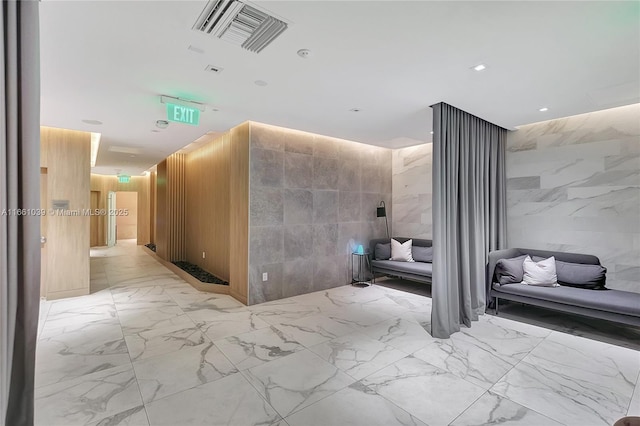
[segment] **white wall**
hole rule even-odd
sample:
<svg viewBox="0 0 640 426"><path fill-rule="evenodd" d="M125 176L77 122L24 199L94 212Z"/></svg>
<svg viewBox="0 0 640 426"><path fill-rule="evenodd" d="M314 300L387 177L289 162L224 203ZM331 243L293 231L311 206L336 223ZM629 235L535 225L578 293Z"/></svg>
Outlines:
<svg viewBox="0 0 640 426"><path fill-rule="evenodd" d="M392 179L392 220L390 224L392 236L421 238L432 239L432 143L393 150L392 170L393 174Z"/></svg>
<svg viewBox="0 0 640 426"><path fill-rule="evenodd" d="M627 106L524 126L508 135L507 144L508 212L508 247L520 247L559 250L597 255L608 270L607 287L640 292L640 104Z"/></svg>

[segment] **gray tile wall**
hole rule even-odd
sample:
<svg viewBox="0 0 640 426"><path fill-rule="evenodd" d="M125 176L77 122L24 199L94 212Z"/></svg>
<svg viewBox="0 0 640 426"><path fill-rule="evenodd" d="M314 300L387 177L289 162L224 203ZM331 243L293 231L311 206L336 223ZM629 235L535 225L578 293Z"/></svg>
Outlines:
<svg viewBox="0 0 640 426"><path fill-rule="evenodd" d="M351 281L350 254L356 244L366 245L370 239L386 236L384 220L376 218L376 208L382 199L387 204L390 216L392 207L392 150L256 123L250 123L250 188L249 305L343 285ZM268 272L268 281L262 282L263 272Z"/></svg>
<svg viewBox="0 0 640 426"><path fill-rule="evenodd" d="M394 236L410 237L432 239L432 143L405 148L393 150L393 220L392 227Z"/></svg>
<svg viewBox="0 0 640 426"><path fill-rule="evenodd" d="M640 293L640 104L523 126L519 130L509 133L507 141L508 215L508 246L570 251L597 255L607 269L607 287L627 290Z"/></svg>

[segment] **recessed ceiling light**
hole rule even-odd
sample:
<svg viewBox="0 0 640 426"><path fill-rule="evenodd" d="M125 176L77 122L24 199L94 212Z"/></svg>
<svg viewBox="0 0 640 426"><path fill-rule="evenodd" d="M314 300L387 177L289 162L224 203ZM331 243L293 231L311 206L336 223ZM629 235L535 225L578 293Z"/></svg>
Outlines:
<svg viewBox="0 0 640 426"><path fill-rule="evenodd" d="M133 147L121 146L113 145L108 148L108 151L119 153L132 154L136 154L140 153L140 149Z"/></svg>
<svg viewBox="0 0 640 426"><path fill-rule="evenodd" d="M479 64L477 65L472 68L476 71L481 71L486 69L486 66L483 64Z"/></svg>
<svg viewBox="0 0 640 426"><path fill-rule="evenodd" d="M265 87L263 86L267 86L268 83L266 81L260 80L256 80L254 83L258 86Z"/></svg>
<svg viewBox="0 0 640 426"><path fill-rule="evenodd" d="M348 111L355 112L361 112L361 109L357 108L353 108Z"/></svg>
<svg viewBox="0 0 640 426"><path fill-rule="evenodd" d="M432 132L431 130L430 134L434 134L433 130Z"/></svg>
<svg viewBox="0 0 640 426"><path fill-rule="evenodd" d="M548 108L547 107L543 107L539 109L540 112L544 112L548 111Z"/></svg>
<svg viewBox="0 0 640 426"><path fill-rule="evenodd" d="M82 122L87 124L96 125L102 125L103 123L101 121L89 119L83 119Z"/></svg>
<svg viewBox="0 0 640 426"><path fill-rule="evenodd" d="M205 53L204 52L204 50L198 47L191 45L188 48L188 50L201 54Z"/></svg>

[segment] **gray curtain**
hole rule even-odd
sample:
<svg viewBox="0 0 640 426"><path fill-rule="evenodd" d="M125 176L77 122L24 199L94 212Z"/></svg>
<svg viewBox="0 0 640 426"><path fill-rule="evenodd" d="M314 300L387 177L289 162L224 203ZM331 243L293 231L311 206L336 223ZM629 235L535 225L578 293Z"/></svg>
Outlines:
<svg viewBox="0 0 640 426"><path fill-rule="evenodd" d="M447 339L451 334L460 330L460 325L470 326L486 308L485 269L489 251L504 248L506 241L506 207L505 152L506 130L447 104L440 103L433 106L433 243L434 249L432 299L432 336Z"/></svg>
<svg viewBox="0 0 640 426"><path fill-rule="evenodd" d="M37 1L2 1L0 8L0 30L2 37L0 49L0 168L3 172L0 177L0 420L6 425L33 425L34 370L39 304L40 274L40 220L35 211L20 211L28 215L18 215L16 209L39 209L40 149L39 118L39 22Z"/></svg>

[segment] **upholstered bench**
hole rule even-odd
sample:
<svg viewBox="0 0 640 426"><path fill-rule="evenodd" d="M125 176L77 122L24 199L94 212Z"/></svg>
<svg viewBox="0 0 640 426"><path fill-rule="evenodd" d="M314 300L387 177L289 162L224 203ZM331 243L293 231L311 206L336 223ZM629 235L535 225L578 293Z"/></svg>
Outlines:
<svg viewBox="0 0 640 426"><path fill-rule="evenodd" d="M575 286L562 285L555 287L545 287L516 283L500 284L500 279L496 274L496 264L502 259L513 259L524 255L528 255L535 259L554 257L558 261L570 264L587 265L600 265L600 261L596 256L580 254L518 248L490 252L488 261L486 279L487 301L492 300L497 314L499 307L499 299L503 299L586 316L633 325L640 326L640 294L626 291L602 288L598 289L580 288L579 282ZM557 280L562 284L560 275Z"/></svg>
<svg viewBox="0 0 640 426"><path fill-rule="evenodd" d="M411 280L427 283L432 283L432 263L428 261L403 262L386 259L384 257L376 258L376 245L381 245L390 244L390 237L383 239L372 239L369 244L371 256L371 271L375 279L375 273L399 277ZM432 248L432 241L427 239L412 239L413 247ZM393 237L402 244L412 238L400 237ZM426 260L430 258L418 258Z"/></svg>

